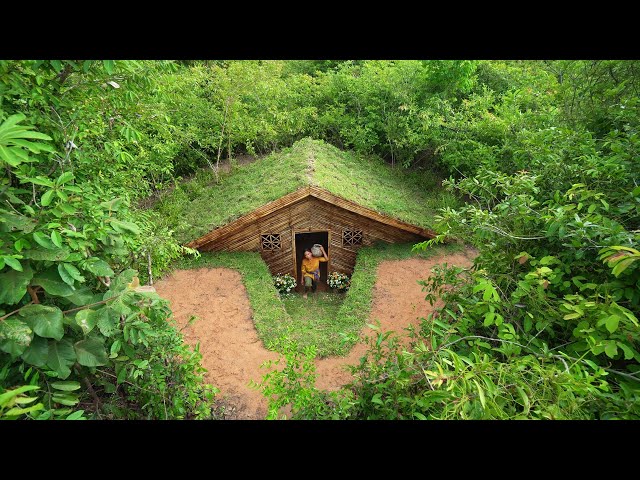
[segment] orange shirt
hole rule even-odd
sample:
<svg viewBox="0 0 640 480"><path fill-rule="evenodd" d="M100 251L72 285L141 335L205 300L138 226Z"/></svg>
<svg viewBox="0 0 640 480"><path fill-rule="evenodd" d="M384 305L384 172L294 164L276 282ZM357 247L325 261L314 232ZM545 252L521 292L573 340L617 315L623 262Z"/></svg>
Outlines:
<svg viewBox="0 0 640 480"><path fill-rule="evenodd" d="M319 269L319 263L328 261L323 257L312 257L311 259L303 258L301 266L301 271L303 275L308 277L313 278L313 271Z"/></svg>

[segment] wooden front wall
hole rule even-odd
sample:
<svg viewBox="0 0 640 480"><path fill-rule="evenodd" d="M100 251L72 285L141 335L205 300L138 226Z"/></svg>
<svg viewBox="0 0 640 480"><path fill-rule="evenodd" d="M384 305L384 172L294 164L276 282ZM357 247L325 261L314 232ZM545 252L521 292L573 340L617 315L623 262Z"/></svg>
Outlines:
<svg viewBox="0 0 640 480"><path fill-rule="evenodd" d="M378 241L393 243L416 242L424 240L421 236L365 217L311 196L308 196L300 200L258 219L240 230L231 232L227 235L201 247L200 251L258 251L269 267L272 274L289 273L295 276L293 248L294 232L321 231L330 231L329 259L328 272L337 271L342 273L351 274L355 264L357 246L342 246L342 229L361 230L363 234L362 245L370 245ZM281 246L280 250L266 251L261 248L261 234L280 234Z"/></svg>

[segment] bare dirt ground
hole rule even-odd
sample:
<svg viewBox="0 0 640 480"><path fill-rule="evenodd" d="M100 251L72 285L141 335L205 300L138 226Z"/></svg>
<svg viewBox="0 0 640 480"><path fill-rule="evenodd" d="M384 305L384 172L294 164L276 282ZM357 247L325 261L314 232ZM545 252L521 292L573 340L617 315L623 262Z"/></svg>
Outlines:
<svg viewBox="0 0 640 480"><path fill-rule="evenodd" d="M252 319L252 311L239 272L224 268L179 270L154 285L158 294L169 300L177 322L183 329L186 341L193 345L198 341L203 355L203 365L208 371L206 380L220 389L218 397L227 408L225 418L234 419L264 419L267 411L267 402L260 392L247 386L250 380L259 381L266 371L259 366L266 361L278 359L277 353L265 349L258 337ZM373 303L369 324L379 320L381 331L393 331L406 340L405 328L410 324L417 325L420 317L425 317L434 309L424 300L425 294L417 281L428 278L432 266L446 261L449 265L471 266L475 251L468 250L462 253L425 259L412 259L381 262L373 294ZM320 389L334 390L351 381L351 376L344 366L357 364L366 349L365 344L357 344L347 356L316 360L317 377L316 384ZM360 335L369 336L376 333L366 326ZM192 314L199 318L191 325L186 325Z"/></svg>
<svg viewBox="0 0 640 480"><path fill-rule="evenodd" d="M267 402L260 392L247 386L250 380L259 381L266 370L259 367L264 361L277 359L279 354L265 349L256 332L252 318L252 312L240 274L234 270L223 268L179 270L155 284L158 295L169 300L176 320L183 330L186 342L193 346L200 341L200 350L203 355L202 364L208 370L205 380L221 390L217 396L227 408L225 419L264 419L267 411ZM192 314L199 318L193 323L185 327Z"/></svg>

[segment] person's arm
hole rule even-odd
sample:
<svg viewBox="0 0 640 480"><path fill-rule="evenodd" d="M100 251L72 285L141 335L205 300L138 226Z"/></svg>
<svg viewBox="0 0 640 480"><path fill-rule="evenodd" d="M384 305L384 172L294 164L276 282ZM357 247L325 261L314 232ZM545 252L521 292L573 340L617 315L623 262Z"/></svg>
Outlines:
<svg viewBox="0 0 640 480"><path fill-rule="evenodd" d="M301 267L301 273L300 282L301 284L304 283L304 274L305 274L307 270L306 271L306 266L304 262L302 262Z"/></svg>
<svg viewBox="0 0 640 480"><path fill-rule="evenodd" d="M320 244L321 251L324 257L324 261L328 261L328 257L325 251L323 246L321 245Z"/></svg>

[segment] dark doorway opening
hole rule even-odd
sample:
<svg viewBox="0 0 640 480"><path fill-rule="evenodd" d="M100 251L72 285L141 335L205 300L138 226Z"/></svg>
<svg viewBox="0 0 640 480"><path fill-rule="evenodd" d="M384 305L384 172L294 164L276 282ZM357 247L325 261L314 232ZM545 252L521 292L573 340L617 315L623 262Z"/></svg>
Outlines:
<svg viewBox="0 0 640 480"><path fill-rule="evenodd" d="M310 249L315 243L323 245L325 251L330 259L330 254L328 240L328 231L317 231L319 232L299 233L295 234L296 269L296 279L298 286L296 290L303 291L304 289L300 282L301 272L301 265L305 249ZM327 291L328 289L326 283L328 275L328 262L320 262L320 281L318 285L318 291Z"/></svg>

